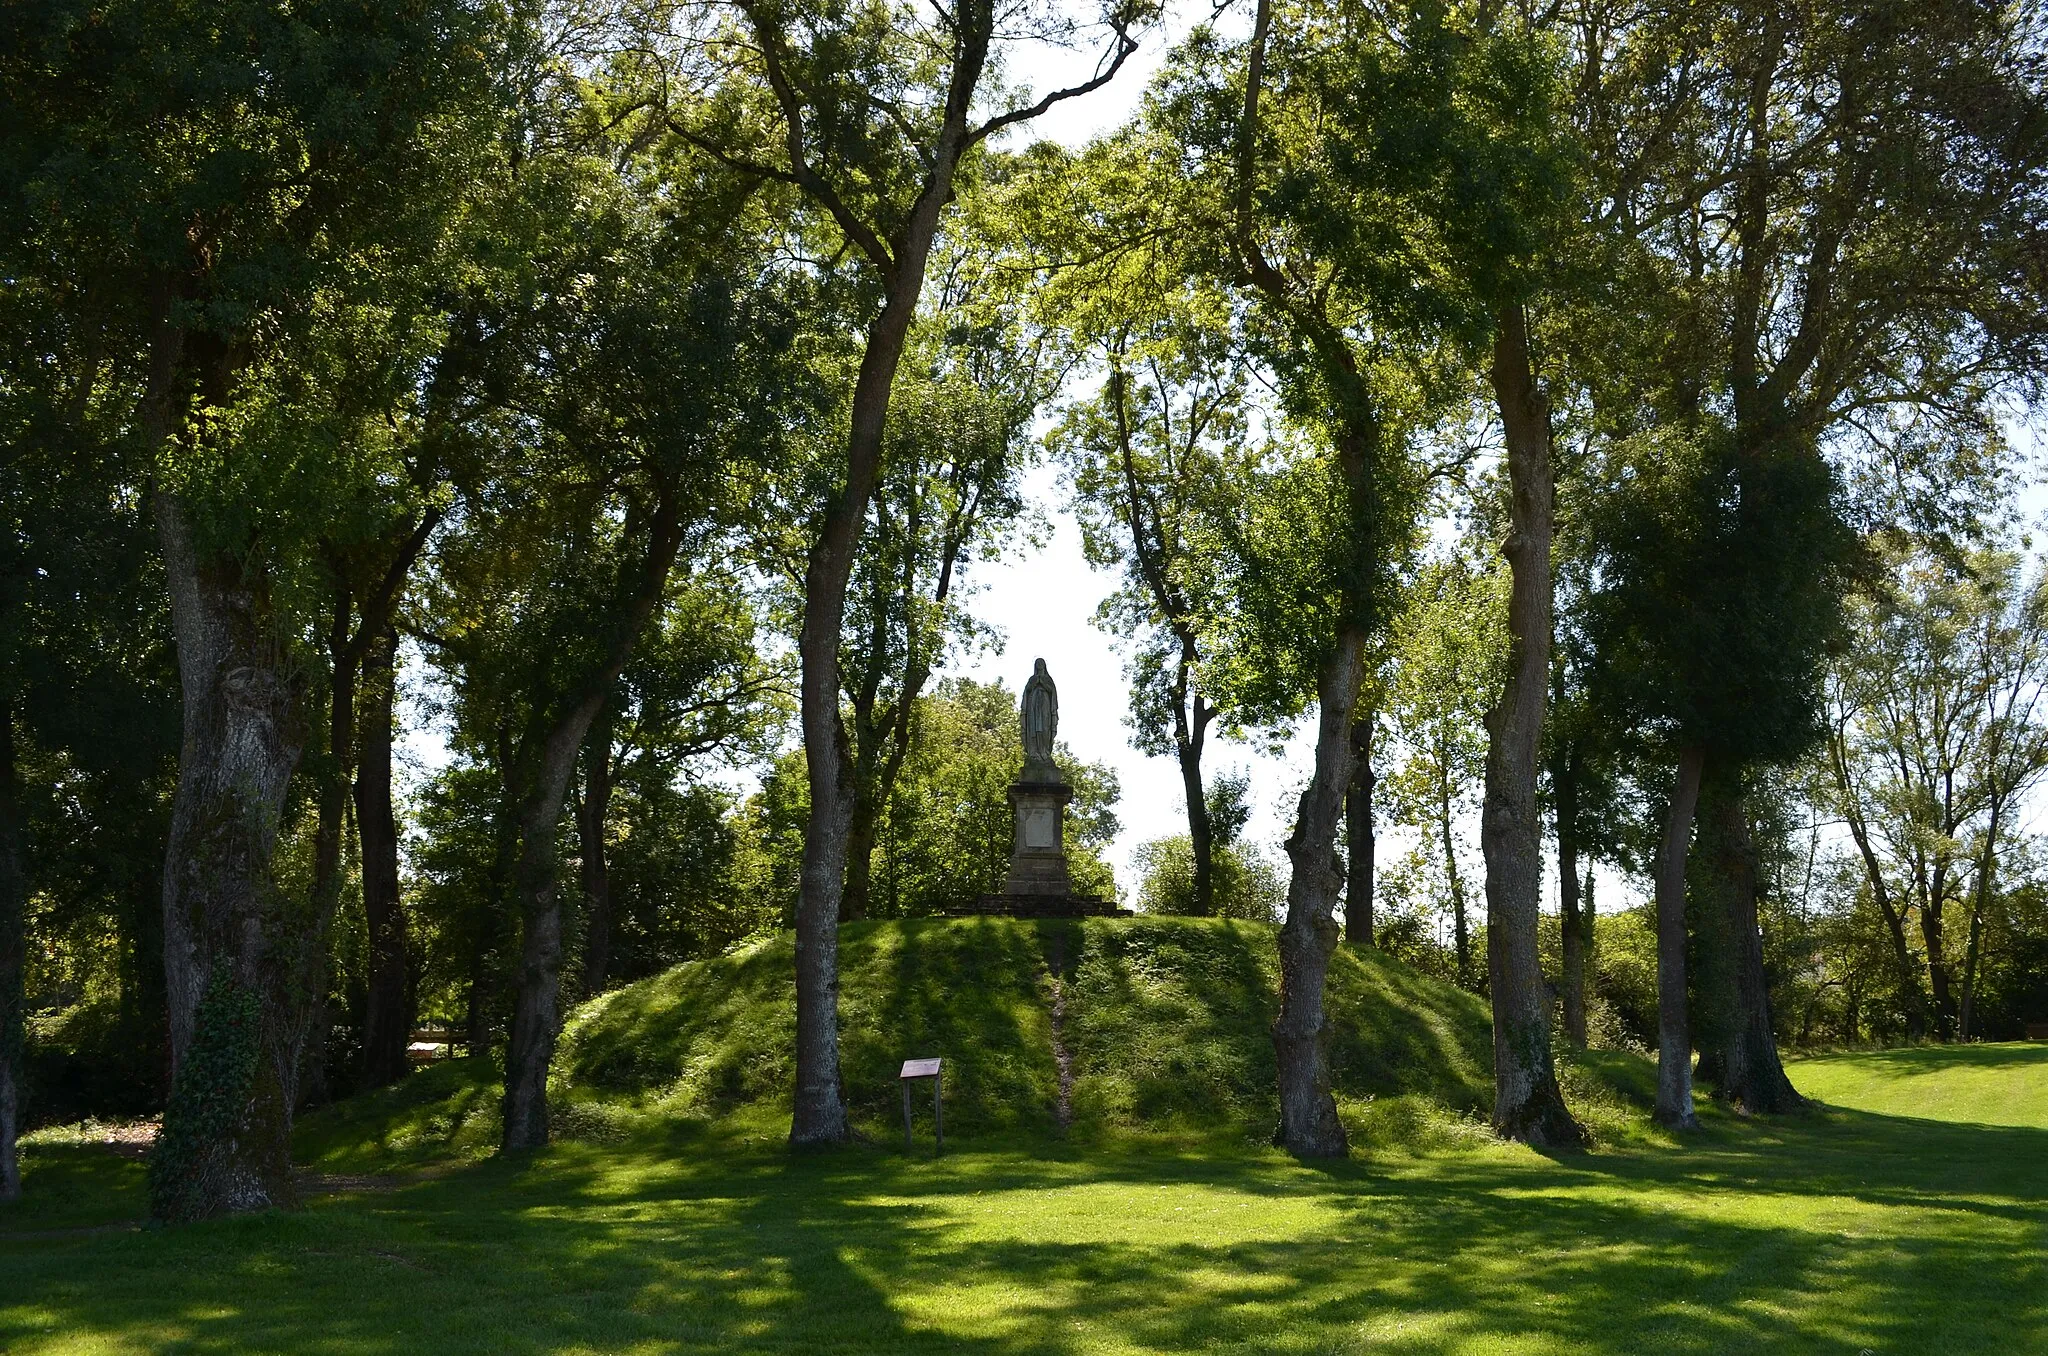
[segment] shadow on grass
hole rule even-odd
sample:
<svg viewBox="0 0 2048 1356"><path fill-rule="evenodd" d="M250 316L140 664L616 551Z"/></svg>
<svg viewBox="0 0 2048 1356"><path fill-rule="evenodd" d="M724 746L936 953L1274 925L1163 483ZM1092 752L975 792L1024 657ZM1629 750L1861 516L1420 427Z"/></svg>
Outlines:
<svg viewBox="0 0 2048 1356"><path fill-rule="evenodd" d="M2048 1042L1957 1045L1930 1045L1908 1046L1817 1056L1819 1060L1869 1066L1897 1074L1923 1074L1949 1071L1961 1067L1992 1069L2031 1065L2048 1067Z"/></svg>
<svg viewBox="0 0 2048 1356"><path fill-rule="evenodd" d="M2040 1247L2048 1221L2048 1132L1837 1112L1786 1123L1721 1123L1679 1148L1543 1159L1508 1148L1411 1161L1351 1160L1310 1172L1274 1155L1184 1156L972 1149L932 1163L873 1148L799 1159L688 1129L620 1151L566 1145L534 1160L485 1164L395 1193L169 1232L0 1248L0 1351L34 1351L99 1340L107 1349L204 1352L937 1351L1042 1356L1091 1351L1443 1350L1517 1343L1528 1351L2035 1351L2048 1349L2048 1278Z"/></svg>

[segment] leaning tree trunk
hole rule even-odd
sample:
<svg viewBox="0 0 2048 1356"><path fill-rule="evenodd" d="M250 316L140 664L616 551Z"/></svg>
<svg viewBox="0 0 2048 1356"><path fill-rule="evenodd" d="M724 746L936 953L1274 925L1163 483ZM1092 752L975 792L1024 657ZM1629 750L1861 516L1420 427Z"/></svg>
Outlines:
<svg viewBox="0 0 2048 1356"><path fill-rule="evenodd" d="M505 1065L501 1151L510 1152L543 1147L550 1137L547 1077L560 1027L560 975L563 953L563 927L558 892L556 834L577 755L660 600L680 550L684 529L673 485L661 485L648 526L648 544L634 579L622 580L622 593L608 619L611 641L599 665L555 709L551 723L535 723L513 756L517 848L510 876L522 921L521 956Z"/></svg>
<svg viewBox="0 0 2048 1356"><path fill-rule="evenodd" d="M1366 639L1362 629L1346 625L1319 673L1319 722L1314 771L1301 799L1295 829L1285 845L1292 864L1286 919L1277 937L1281 976L1279 1014L1271 1029L1277 1058L1281 1111L1278 1141L1289 1151L1302 1157L1340 1157L1349 1146L1332 1097L1327 1055L1328 1023L1325 1005L1326 975L1339 938L1334 913L1344 877L1335 852L1338 826L1350 773L1351 735Z"/></svg>
<svg viewBox="0 0 2048 1356"><path fill-rule="evenodd" d="M1345 893L1345 940L1354 947L1373 947L1375 932L1374 906L1376 842L1373 803L1376 781L1372 760L1374 721L1370 714L1354 722L1352 733L1353 769L1346 800L1346 832L1349 859Z"/></svg>
<svg viewBox="0 0 2048 1356"><path fill-rule="evenodd" d="M21 1115L25 1034L24 993L26 876L22 858L16 778L13 705L11 699L0 698L0 1200L18 1199L23 1191L16 1148Z"/></svg>
<svg viewBox="0 0 2048 1356"><path fill-rule="evenodd" d="M301 752L295 690L260 573L230 558L200 556L183 504L173 494L158 490L154 507L171 601L183 693L183 740L163 880L166 963L174 1084L151 1165L151 1210L157 1218L178 1221L292 1202L289 1138L310 998L305 986L324 927L303 905L293 908L272 880L272 854L289 782Z"/></svg>
<svg viewBox="0 0 2048 1356"><path fill-rule="evenodd" d="M1691 1092L1691 1046L1688 1021L1686 963L1686 859L1705 758L1698 747L1686 747L1680 751L1674 789L1658 859L1656 886L1658 956L1659 1069L1654 1114L1656 1121L1676 1129L1698 1128Z"/></svg>
<svg viewBox="0 0 2048 1356"><path fill-rule="evenodd" d="M1550 1039L1550 993L1539 962L1538 935L1542 872L1542 833L1536 791L1542 727L1549 684L1552 615L1551 538L1552 487L1547 403L1534 381L1521 309L1513 306L1503 311L1491 374L1505 427L1511 495L1509 536L1502 549L1512 573L1509 613L1510 658L1506 681L1485 722L1489 733L1481 839L1486 868L1489 984L1493 1015L1495 1093L1493 1124L1496 1134L1543 1147L1579 1146L1586 1135L1567 1108L1553 1068Z"/></svg>
<svg viewBox="0 0 2048 1356"><path fill-rule="evenodd" d="M397 828L392 797L392 745L396 634L388 629L368 649L363 672L358 761L354 789L369 954L363 1042L363 1084L371 1089L401 1080L409 1070L407 1049L414 1016L408 921L400 889Z"/></svg>
<svg viewBox="0 0 2048 1356"><path fill-rule="evenodd" d="M616 699L607 702L583 742L584 786L577 810L580 881L585 911L585 992L594 996L608 987L611 963L611 897L606 835L612 791L612 760Z"/></svg>
<svg viewBox="0 0 2048 1356"><path fill-rule="evenodd" d="M1588 921L1581 904L1577 829L1577 785L1570 759L1560 759L1553 767L1553 786L1556 799L1556 827L1560 898L1560 934L1562 958L1561 1001L1565 1034L1575 1049L1584 1050L1588 1044L1585 987Z"/></svg>
<svg viewBox="0 0 2048 1356"><path fill-rule="evenodd" d="M844 1143L849 1132L839 1061L837 944L853 807L854 777L840 705L839 653L847 591L868 506L876 484L891 387L919 299L939 209L950 192L933 200L928 188L906 228L885 305L870 332L853 396L845 482L831 503L806 567L803 619L799 634L800 718L810 796L803 848L795 943L797 1005L794 1096L790 1143L800 1146ZM932 177L948 183L958 147L941 146L941 172Z"/></svg>

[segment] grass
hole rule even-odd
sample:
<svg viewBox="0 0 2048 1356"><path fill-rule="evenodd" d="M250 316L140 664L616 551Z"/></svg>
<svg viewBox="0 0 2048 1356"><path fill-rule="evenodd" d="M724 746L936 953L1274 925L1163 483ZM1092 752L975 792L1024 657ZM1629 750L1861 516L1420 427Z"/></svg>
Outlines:
<svg viewBox="0 0 2048 1356"><path fill-rule="evenodd" d="M1794 1080L1829 1103L1814 1116L1749 1122L1706 1107L1707 1129L1680 1144L1646 1127L1637 1108L1651 1072L1640 1058L1601 1053L1568 1072L1610 1128L1597 1152L1553 1158L1491 1141L1441 1095L1347 1096L1359 1152L1340 1164L1299 1164L1195 1113L1195 1095L1145 1095L1176 1068L1198 1088L1234 1087L1250 1051L1175 1059L1160 1031L1135 1032L1130 1070L1099 1069L1095 1121L1064 1136L992 1096L980 1127L940 1160L883 1135L844 1153L789 1155L773 1098L678 1088L709 1047L647 1047L633 1076L601 1062L590 1013L569 1060L585 1137L513 1163L476 1157L488 1120L484 1069L451 1065L310 1120L301 1149L326 1171L441 1166L392 1190L315 1198L306 1209L167 1231L70 1233L99 1189L135 1208L136 1165L40 1135L28 1150L29 1201L0 1209L0 1352L962 1352L1006 1356L1155 1352L2048 1352L2048 1045L1828 1057L1794 1064ZM1232 1023L1226 1003L1196 994L1233 971L1104 970L1105 998L1194 1024ZM604 1019L623 1023L689 977L670 976ZM1021 989L958 1001L1010 1005L1028 1035ZM704 1040L734 1027L697 1011ZM611 1068L611 1101L594 1089L597 1069Z"/></svg>

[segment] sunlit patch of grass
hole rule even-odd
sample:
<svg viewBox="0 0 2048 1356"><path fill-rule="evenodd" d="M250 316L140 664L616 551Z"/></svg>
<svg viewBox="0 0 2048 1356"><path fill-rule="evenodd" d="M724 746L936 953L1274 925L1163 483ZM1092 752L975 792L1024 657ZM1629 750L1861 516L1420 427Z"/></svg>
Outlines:
<svg viewBox="0 0 2048 1356"><path fill-rule="evenodd" d="M2048 1129L2013 1122L2039 1115L1976 1089L1975 1124L1877 1113L1904 1078L1941 1105L1948 1073L1876 1069L1833 1078L1828 1110L1781 1120L1745 1119L1706 1105L1707 1131L1673 1140L1632 1132L1587 1154L1546 1156L1489 1139L1473 1113L1419 1093L1346 1101L1360 1152L1347 1162L1299 1163L1247 1139L1195 1151L1004 1132L964 1140L942 1158L880 1142L829 1154L789 1155L759 1119L639 1127L624 1144L564 1143L534 1157L473 1163L389 1193L317 1200L306 1210L162 1231L8 1243L0 1232L0 1349L13 1353L200 1350L212 1352L965 1352L1004 1356L1209 1352L1833 1353L2048 1352ZM2012 1098L2028 1099L2045 1051L2007 1064ZM0 1211L0 1230L19 1229L50 1208L47 1199ZM1641 1061L1613 1066L1625 1107ZM134 1166L100 1153L81 1162L108 1175ZM1966 1050L1952 1064L1967 1086L1976 1067Z"/></svg>

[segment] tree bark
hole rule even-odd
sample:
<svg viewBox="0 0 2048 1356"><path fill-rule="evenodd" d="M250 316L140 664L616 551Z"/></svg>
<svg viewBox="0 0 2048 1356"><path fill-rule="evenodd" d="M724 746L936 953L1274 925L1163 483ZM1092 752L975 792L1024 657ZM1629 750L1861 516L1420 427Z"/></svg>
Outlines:
<svg viewBox="0 0 2048 1356"><path fill-rule="evenodd" d="M1552 776L1555 799L1560 899L1560 934L1562 958L1561 999L1563 1022L1568 1040L1577 1049L1584 1050L1588 1043L1585 986L1587 959L1587 919L1582 911L1579 871L1577 780L1575 760L1569 755L1556 759Z"/></svg>
<svg viewBox="0 0 2048 1356"><path fill-rule="evenodd" d="M1700 1038L1702 1068L1711 1068L1718 1095L1751 1114L1778 1114L1801 1110L1806 1104L1785 1073L1775 1044L1758 917L1758 876L1755 850L1740 786L1718 786L1703 801L1700 832L1705 879L1697 883L1702 898L1702 941L1719 951L1702 962L1715 976L1710 996L1704 993Z"/></svg>
<svg viewBox="0 0 2048 1356"><path fill-rule="evenodd" d="M845 482L830 505L806 567L803 622L799 633L800 715L810 796L803 853L795 945L797 999L796 1080L790 1142L799 1146L844 1143L849 1133L839 1064L837 934L847 866L854 791L852 761L840 708L839 651L847 590L867 510L876 482L891 387L922 289L930 247L960 147L943 144L938 165L902 235L895 276L887 281L887 300L869 335L853 397Z"/></svg>
<svg viewBox="0 0 2048 1356"><path fill-rule="evenodd" d="M1278 1140L1288 1151L1302 1157L1341 1157L1349 1147L1332 1095L1327 1057L1328 1025L1324 996L1328 967L1339 937L1334 912L1344 877L1335 852L1339 818L1350 776L1351 730L1360 685L1366 638L1363 628L1347 625L1339 631L1332 652L1319 669L1319 723L1314 772L1301 798L1295 828L1285 847L1292 863L1286 919L1278 935L1281 978L1280 1011L1272 1029L1278 1065L1281 1117Z"/></svg>
<svg viewBox="0 0 2048 1356"><path fill-rule="evenodd" d="M1958 1038L1965 1043L1971 1039L1974 1031L1974 1000L1980 964L1983 919L1990 896L1996 864L1996 842L2002 819L2003 798L1993 801L1972 889L1972 901L1958 1027Z"/></svg>
<svg viewBox="0 0 2048 1356"><path fill-rule="evenodd" d="M409 1072L408 1044L415 1017L410 958L409 924L400 889L397 825L393 806L391 753L397 635L387 626L367 651L362 677L357 762L354 792L369 954L363 1042L362 1084L370 1089L399 1081Z"/></svg>
<svg viewBox="0 0 2048 1356"><path fill-rule="evenodd" d="M1372 799L1377 785L1372 759L1375 722L1370 714L1354 722L1352 733L1353 767L1346 803L1346 832L1349 854L1346 890L1345 940L1354 947L1373 947L1375 934L1376 835Z"/></svg>
<svg viewBox="0 0 2048 1356"><path fill-rule="evenodd" d="M1493 1015L1495 1090L1493 1125L1497 1134L1541 1147L1583 1146L1586 1134L1567 1108L1553 1066L1550 1039L1551 997L1540 964L1538 941L1542 870L1542 831L1536 793L1542 729L1549 687L1553 594L1551 556L1553 494L1547 401L1535 382L1521 307L1503 308L1490 375L1503 418L1511 493L1509 537L1501 549L1511 568L1509 669L1498 699L1485 718L1489 736L1481 838L1486 867L1489 987Z"/></svg>
<svg viewBox="0 0 2048 1356"><path fill-rule="evenodd" d="M605 991L609 982L611 959L611 900L607 854L606 829L612 790L612 756L617 698L607 701L583 743L584 784L577 812L581 886L585 911L585 994L594 995Z"/></svg>
<svg viewBox="0 0 2048 1356"><path fill-rule="evenodd" d="M1193 866L1194 913L1199 916L1213 916L1216 912L1214 859L1215 841L1213 823L1209 813L1201 766L1207 722L1200 695L1195 696L1195 719L1190 730L1185 719L1185 694L1192 656L1184 651L1178 686L1181 694L1176 701L1176 752L1187 810Z"/></svg>
<svg viewBox="0 0 2048 1356"><path fill-rule="evenodd" d="M152 1164L152 1213L176 1221L293 1202L289 1141L304 1036L312 1005L309 981L324 928L319 918L287 917L271 874L272 855L289 782L302 750L296 690L258 567L227 558L201 556L182 502L160 488L153 503L170 594L183 694L183 741L164 872L166 966L172 1040L173 1090ZM208 1057L188 1068L195 1049Z"/></svg>
<svg viewBox="0 0 2048 1356"><path fill-rule="evenodd" d="M635 644L658 605L681 546L684 528L673 486L659 486L645 553L607 622L612 639L596 671L586 675L579 689L563 697L547 723L536 723L514 756L518 842L511 883L522 921L521 962L505 1065L501 1151L513 1152L543 1147L550 1137L546 1082L560 1025L560 974L563 952L563 927L558 895L556 833L577 755L603 705L609 700Z"/></svg>
<svg viewBox="0 0 2048 1356"><path fill-rule="evenodd" d="M1686 859L1702 776L1703 752L1695 746L1680 750L1674 789L1658 861L1656 896L1658 946L1659 1068L1654 1114L1656 1121L1675 1129L1698 1128L1691 1092L1691 1054L1687 1004L1686 955Z"/></svg>
<svg viewBox="0 0 2048 1356"><path fill-rule="evenodd" d="M1945 882L1937 880L1919 911L1920 928L1926 952L1932 1010L1937 1038L1945 1042L1952 1038L1954 1009L1948 962L1946 955L1943 913Z"/></svg>
<svg viewBox="0 0 2048 1356"><path fill-rule="evenodd" d="M22 856L17 787L13 701L0 695L0 1201L17 1199L23 1194L17 1149L22 1107L25 1032L24 993L26 872Z"/></svg>
<svg viewBox="0 0 2048 1356"><path fill-rule="evenodd" d="M1453 912L1454 950L1457 982L1461 988L1473 988L1468 915L1464 885L1456 857L1452 810L1452 794L1447 756L1439 765L1438 830Z"/></svg>

